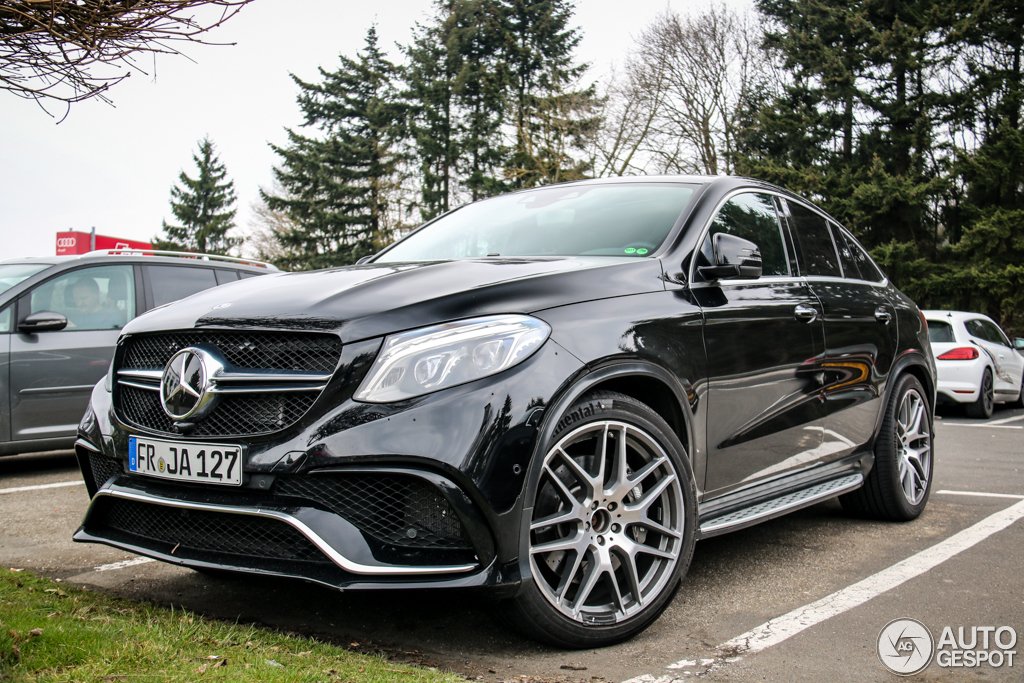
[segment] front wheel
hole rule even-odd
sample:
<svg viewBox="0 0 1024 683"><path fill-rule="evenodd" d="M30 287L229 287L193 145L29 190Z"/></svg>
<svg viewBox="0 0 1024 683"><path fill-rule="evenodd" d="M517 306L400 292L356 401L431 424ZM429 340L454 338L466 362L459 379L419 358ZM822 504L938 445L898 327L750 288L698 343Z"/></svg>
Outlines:
<svg viewBox="0 0 1024 683"><path fill-rule="evenodd" d="M933 453L932 442L933 430L932 413L923 387L916 377L908 374L900 377L890 397L875 446L875 463L861 488L839 498L845 509L868 517L896 521L908 521L916 518L923 512L930 494L933 471Z"/></svg>
<svg viewBox="0 0 1024 683"><path fill-rule="evenodd" d="M539 463L540 477L533 496L526 549L533 578L517 597L498 604L499 616L525 635L564 648L600 647L624 640L647 628L667 606L692 558L696 518L696 498L691 471L682 444L665 421L646 405L621 394L602 392L589 395L568 410Z"/></svg>

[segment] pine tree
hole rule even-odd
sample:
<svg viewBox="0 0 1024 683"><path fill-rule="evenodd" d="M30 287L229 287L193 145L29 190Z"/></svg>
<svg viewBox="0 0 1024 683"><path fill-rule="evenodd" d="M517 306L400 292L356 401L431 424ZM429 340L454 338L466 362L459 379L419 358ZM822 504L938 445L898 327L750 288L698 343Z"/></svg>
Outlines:
<svg viewBox="0 0 1024 683"><path fill-rule="evenodd" d="M404 95L409 103L409 135L419 161L421 190L420 217L427 220L468 200L476 200L508 189L501 177L507 154L501 131L505 112L503 71L499 59L499 9L494 0L439 0L435 6L435 15L424 25L417 24L413 44L404 49L410 62L404 71L406 87Z"/></svg>
<svg viewBox="0 0 1024 683"><path fill-rule="evenodd" d="M590 169L583 153L600 123L596 112L599 104L594 86L578 88L577 84L590 65L574 63L573 52L582 38L578 30L569 26L572 15L572 4L567 0L499 0L502 38L501 53L504 62L511 123L514 128L513 152L506 168L506 174L512 187L518 188L582 178Z"/></svg>
<svg viewBox="0 0 1024 683"><path fill-rule="evenodd" d="M462 56L459 51L455 31L457 2L437 2L437 13L430 24L415 26L413 44L405 49L410 64L405 71L406 90L404 95L409 102L409 132L419 163L421 191L420 215L423 220L429 220L453 207L457 201L460 165L459 122L458 99L455 82L462 65Z"/></svg>
<svg viewBox="0 0 1024 683"><path fill-rule="evenodd" d="M962 183L963 193L954 210L946 212L951 247L948 266L926 281L929 294L946 306L983 312L994 318L1013 335L1024 335L1024 128L1024 17L1017 2L1005 0L993 2L977 2L963 7L950 34L963 39L966 82L954 94L960 134L953 139L977 142L960 146L954 168Z"/></svg>
<svg viewBox="0 0 1024 683"><path fill-rule="evenodd" d="M198 155L194 154L193 159L198 169L198 175L194 180L183 171L179 176L180 184L171 188L171 209L174 216L181 222L180 226L169 225L164 221L162 227L166 238L154 237L153 242L156 249L223 254L242 243L242 238L227 237L227 232L235 227L234 220L236 211L231 206L236 200L233 181L226 180L227 174L225 167L216 156L214 143L207 137L199 142Z"/></svg>
<svg viewBox="0 0 1024 683"><path fill-rule="evenodd" d="M285 192L281 196L260 192L270 210L283 211L300 226L277 237L290 253L302 254L308 269L349 264L380 249L389 241L395 192L400 181L400 144L405 113L394 84L396 68L379 48L375 27L367 31L366 43L355 59L342 56L340 68L332 72L320 68L321 83L308 83L292 75L300 90L298 102L304 116L303 126L321 130L321 137L307 137L288 128L288 146L270 146L283 160L273 174Z"/></svg>
<svg viewBox="0 0 1024 683"><path fill-rule="evenodd" d="M943 103L926 76L945 55L935 40L944 4L918 0L875 0L870 2L810 0L759 0L758 9L774 24L765 44L791 76L782 93L766 102L752 102L737 164L740 173L772 180L822 201L825 208L847 225L870 247L894 240L911 243L918 249L935 252L936 200L944 191L946 180L937 161L934 122Z"/></svg>

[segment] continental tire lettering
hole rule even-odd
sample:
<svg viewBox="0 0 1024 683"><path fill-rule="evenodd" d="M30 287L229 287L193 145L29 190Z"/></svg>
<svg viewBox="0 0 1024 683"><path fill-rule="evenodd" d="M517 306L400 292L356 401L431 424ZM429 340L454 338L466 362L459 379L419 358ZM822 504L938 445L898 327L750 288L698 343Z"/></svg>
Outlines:
<svg viewBox="0 0 1024 683"><path fill-rule="evenodd" d="M576 408L571 412L563 416L556 425L555 434L559 434L567 428L582 420L592 416L605 409L606 405L602 402L590 402L587 404Z"/></svg>

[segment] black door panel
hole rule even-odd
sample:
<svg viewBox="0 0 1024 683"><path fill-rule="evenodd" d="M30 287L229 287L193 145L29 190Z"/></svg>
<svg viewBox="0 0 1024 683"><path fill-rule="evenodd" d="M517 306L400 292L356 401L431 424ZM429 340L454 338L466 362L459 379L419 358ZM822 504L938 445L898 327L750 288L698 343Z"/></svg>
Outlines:
<svg viewBox="0 0 1024 683"><path fill-rule="evenodd" d="M707 492L720 492L818 461L825 421L824 407L819 396L821 374L816 361L825 348L820 319L808 323L795 317L796 306L817 307L817 302L806 283L798 280L776 281L768 280L753 283L731 284L693 290L705 313L705 337L710 381L709 386L707 434L708 461Z"/></svg>

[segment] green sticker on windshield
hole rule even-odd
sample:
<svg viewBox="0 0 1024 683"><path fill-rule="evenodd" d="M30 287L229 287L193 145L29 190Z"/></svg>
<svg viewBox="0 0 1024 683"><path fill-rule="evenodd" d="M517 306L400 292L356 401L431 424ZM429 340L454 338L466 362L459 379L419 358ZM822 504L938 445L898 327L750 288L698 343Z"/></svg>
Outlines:
<svg viewBox="0 0 1024 683"><path fill-rule="evenodd" d="M636 253L642 255L648 253L648 249L644 248L636 249Z"/></svg>
<svg viewBox="0 0 1024 683"><path fill-rule="evenodd" d="M626 254L632 254L636 252L637 250L634 248L626 248L625 251Z"/></svg>

